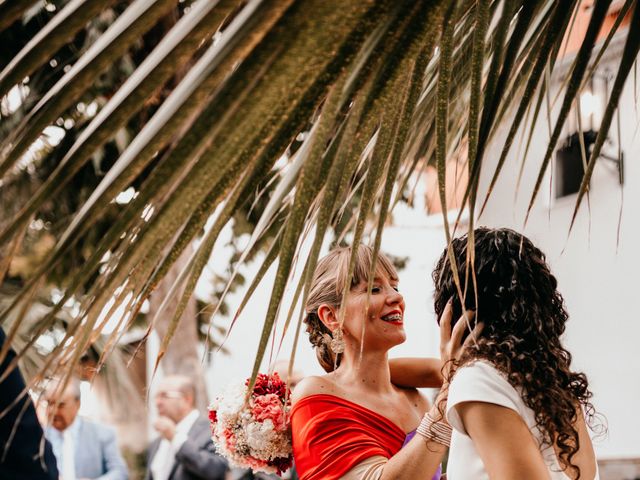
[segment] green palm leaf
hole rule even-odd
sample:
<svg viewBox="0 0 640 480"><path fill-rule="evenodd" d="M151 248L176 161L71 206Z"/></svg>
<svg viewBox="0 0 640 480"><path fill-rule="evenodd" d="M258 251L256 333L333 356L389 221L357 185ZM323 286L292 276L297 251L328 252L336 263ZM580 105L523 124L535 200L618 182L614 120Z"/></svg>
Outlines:
<svg viewBox="0 0 640 480"><path fill-rule="evenodd" d="M595 5L592 16L583 42L578 53L573 66L571 77L566 90L562 105L551 136L542 164L538 177L536 181L527 212L527 219L538 193L552 155L566 119L585 73L594 44L608 10L610 4L610 0L598 0Z"/></svg>
<svg viewBox="0 0 640 480"><path fill-rule="evenodd" d="M162 343L160 358L180 328L180 318L223 230L251 205L257 205L249 246L235 266L237 271L266 246L266 255L241 304L240 312L272 264L277 270L253 370L257 374L280 312L287 313L284 330L289 328L299 299L304 304L316 263L327 236L352 242L371 241L378 252L388 214L426 165L436 165L447 240L453 235L447 218L446 165L450 155L466 140L469 146L467 200L473 227L479 178L488 173L490 196L518 132L530 118L537 121L558 58L579 2L475 0L272 0L179 2L175 0L135 0L125 9L116 2L69 0L56 15L33 8L33 1L0 2L0 40L27 33L28 15L45 20L33 39L24 39L0 72L0 97L16 87L27 95L17 111L2 110L4 138L0 143L0 189L3 195L28 172L37 184L0 219L0 276L4 275L33 219L39 219L47 209L75 195L71 186L93 165L98 178L48 232L58 241L48 256L22 283L22 290L3 306L0 322L11 325L9 340L26 317L35 292L61 268L68 274L59 286L63 297L44 314L22 346L19 358L54 324L66 301L77 299L82 308L41 368L50 369L73 362L100 337L107 313L124 306L129 315L106 341L105 355L112 350L120 332L131 327L144 302L195 240L201 240L165 299L178 305ZM626 0L596 59L591 56L611 1L597 0L587 30L563 88L563 97L527 211L529 215L573 102L627 14L632 11L627 41L601 128L577 199L576 214L638 51L638 1ZM507 118L511 122L494 172L482 172L485 152ZM59 144L38 147L47 129L73 121ZM287 284L298 280L292 304L284 311L281 306ZM307 235L311 246L300 276L294 273ZM81 102L100 106L94 117L81 117L76 107ZM104 10L116 19L105 30L96 19ZM125 206L113 202L127 188L135 193ZM52 74L48 63L55 56L67 63ZM77 41L84 35L92 39L79 48ZM528 135L522 166L532 138ZM155 320L146 319L148 332Z"/></svg>
<svg viewBox="0 0 640 480"><path fill-rule="evenodd" d="M618 107L618 103L625 83L634 64L640 48L640 9L636 3L630 23L629 32L622 56L619 70L615 79L607 106L605 110L600 128L590 156L578 194L574 211L572 215L570 228L573 227L582 199L587 192L595 164L600 155L601 150L607 136L614 114Z"/></svg>
<svg viewBox="0 0 640 480"><path fill-rule="evenodd" d="M56 118L84 93L94 77L110 66L114 58L118 58L126 52L128 44L147 31L165 14L173 7L173 0L136 0L127 10L81 58L73 66L53 88L35 105L26 118L5 143L5 148L0 151L0 176L7 172L47 126L55 122Z"/></svg>

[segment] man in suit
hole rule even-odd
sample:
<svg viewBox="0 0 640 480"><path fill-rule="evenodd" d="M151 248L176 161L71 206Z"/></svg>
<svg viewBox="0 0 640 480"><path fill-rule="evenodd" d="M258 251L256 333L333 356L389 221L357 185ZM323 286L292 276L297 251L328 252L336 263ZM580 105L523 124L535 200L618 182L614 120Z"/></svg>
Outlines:
<svg viewBox="0 0 640 480"><path fill-rule="evenodd" d="M0 479L43 480L58 480L58 471L50 443L45 440L42 428L38 421L33 403L25 388L25 382L19 370L15 368L0 385L0 413L5 413L0 419ZM11 349L0 366L0 374L4 374L15 356L15 352ZM5 343L6 339L5 333L0 327L0 350Z"/></svg>
<svg viewBox="0 0 640 480"><path fill-rule="evenodd" d="M44 399L47 403L47 413L51 423L44 433L52 444L54 453L58 462L58 468L62 480L81 480L88 479L111 480L128 480L127 468L118 448L114 429L82 418L78 414L80 407L80 382L73 377L64 388L60 381L54 380L46 387Z"/></svg>
<svg viewBox="0 0 640 480"><path fill-rule="evenodd" d="M215 453L210 431L209 420L199 414L195 407L196 390L193 381L187 376L175 375L166 377L160 383L155 394L155 401L159 417L153 424L160 436L149 446L148 464L146 480L224 480L228 469L227 461Z"/></svg>

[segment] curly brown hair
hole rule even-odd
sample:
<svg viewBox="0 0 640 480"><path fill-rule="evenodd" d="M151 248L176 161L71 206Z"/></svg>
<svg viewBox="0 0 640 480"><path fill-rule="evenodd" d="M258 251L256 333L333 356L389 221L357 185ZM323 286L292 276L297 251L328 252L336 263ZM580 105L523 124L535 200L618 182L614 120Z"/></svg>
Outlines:
<svg viewBox="0 0 640 480"><path fill-rule="evenodd" d="M477 359L488 361L504 374L511 385L521 391L523 400L533 411L545 445L555 445L559 453L559 461L562 469L571 469L580 479L580 468L571 462L580 447L578 432L574 426L580 413L580 405L584 407L590 426L594 414L588 382L584 373L573 372L570 367L572 356L560 343L568 316L561 294L557 290L557 281L546 262L544 254L525 236L506 228L497 229L479 228L474 231L475 256L473 269L468 261L468 235L452 240L453 253L459 273L465 308L476 311L476 319L485 324L478 341L469 347L451 371L451 378L455 373L455 369ZM462 316L462 305L445 249L433 272L435 286L434 305L438 322L448 301L452 299L454 321Z"/></svg>

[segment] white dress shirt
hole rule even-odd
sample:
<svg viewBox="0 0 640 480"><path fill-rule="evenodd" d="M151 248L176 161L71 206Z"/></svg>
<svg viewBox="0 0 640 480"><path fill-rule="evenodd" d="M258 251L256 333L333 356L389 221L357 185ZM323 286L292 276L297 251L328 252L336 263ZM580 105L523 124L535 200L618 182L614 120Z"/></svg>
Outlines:
<svg viewBox="0 0 640 480"><path fill-rule="evenodd" d="M62 432L63 439L62 448L62 480L76 480L75 469L75 444L73 435L69 428Z"/></svg>
<svg viewBox="0 0 640 480"><path fill-rule="evenodd" d="M53 428L50 440L52 445L53 452L57 462L59 472L62 480L76 480L75 467L75 451L80 423L77 417L63 432Z"/></svg>

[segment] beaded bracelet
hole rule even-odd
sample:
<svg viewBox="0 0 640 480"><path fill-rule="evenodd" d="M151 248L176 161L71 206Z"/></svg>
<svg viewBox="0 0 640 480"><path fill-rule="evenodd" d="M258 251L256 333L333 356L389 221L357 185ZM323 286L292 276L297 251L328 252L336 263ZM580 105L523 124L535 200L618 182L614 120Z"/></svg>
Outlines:
<svg viewBox="0 0 640 480"><path fill-rule="evenodd" d="M452 427L445 421L435 421L428 411L424 416L416 431L420 435L426 440L435 442L448 447L451 442Z"/></svg>

